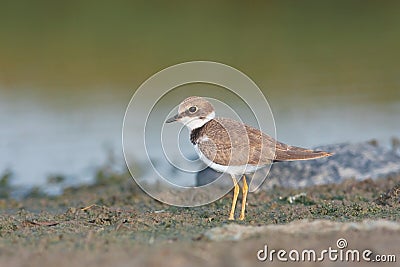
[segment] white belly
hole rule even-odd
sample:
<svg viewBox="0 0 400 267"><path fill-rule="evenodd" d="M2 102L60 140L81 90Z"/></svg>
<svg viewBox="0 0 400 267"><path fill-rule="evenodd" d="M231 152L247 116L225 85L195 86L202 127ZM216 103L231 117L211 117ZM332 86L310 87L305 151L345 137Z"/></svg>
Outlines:
<svg viewBox="0 0 400 267"><path fill-rule="evenodd" d="M244 165L235 165L231 166L223 165L215 163L206 157L199 149L197 144L195 144L194 147L196 152L199 156L200 159L209 167L213 169L218 172L227 173L234 176L240 176L244 174L252 173L265 166L260 165L252 165L248 164Z"/></svg>

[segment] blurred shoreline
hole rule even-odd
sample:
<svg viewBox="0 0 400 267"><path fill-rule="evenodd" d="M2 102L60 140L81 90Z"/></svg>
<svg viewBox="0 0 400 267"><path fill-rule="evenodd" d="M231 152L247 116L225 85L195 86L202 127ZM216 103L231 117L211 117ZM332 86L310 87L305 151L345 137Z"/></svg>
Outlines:
<svg viewBox="0 0 400 267"><path fill-rule="evenodd" d="M269 190L277 186L294 189L323 184L337 184L349 179L363 180L389 177L400 174L400 142L398 138L392 138L390 146L383 145L374 139L367 142L353 143L347 143L325 146L321 149L335 153L335 155L329 158L312 161L281 163L275 163L261 187L261 190ZM7 170L0 174L0 199L14 199L19 200L32 197L52 197L62 195L64 191L73 188L119 183L123 184L128 181L136 184L126 166L124 161L116 157L110 152L105 163L93 169L93 174L83 183L81 179L75 180L61 173L45 177L45 183L32 186L26 186L16 185L13 180L15 178L11 170ZM214 181L221 174L205 169L192 178L193 186L201 186ZM169 166L170 176L175 179L172 183L179 185L182 179L188 183L188 174L180 180L180 175L173 166ZM148 172L143 169L140 181L147 181L151 185L157 186L157 179L148 176ZM227 180L230 185L230 179L221 179L221 187ZM166 168L168 167L156 165L155 168ZM138 167L143 167L137 161ZM263 175L262 171L259 175Z"/></svg>

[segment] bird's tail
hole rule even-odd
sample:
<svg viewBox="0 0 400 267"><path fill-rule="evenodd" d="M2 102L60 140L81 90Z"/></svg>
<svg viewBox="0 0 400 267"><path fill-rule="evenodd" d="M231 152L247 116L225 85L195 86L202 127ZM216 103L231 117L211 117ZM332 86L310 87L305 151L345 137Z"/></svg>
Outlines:
<svg viewBox="0 0 400 267"><path fill-rule="evenodd" d="M291 146L281 143L277 143L276 147L275 156L274 162L284 161L288 161L307 160L321 158L331 156L334 154L329 152L312 150L299 147Z"/></svg>

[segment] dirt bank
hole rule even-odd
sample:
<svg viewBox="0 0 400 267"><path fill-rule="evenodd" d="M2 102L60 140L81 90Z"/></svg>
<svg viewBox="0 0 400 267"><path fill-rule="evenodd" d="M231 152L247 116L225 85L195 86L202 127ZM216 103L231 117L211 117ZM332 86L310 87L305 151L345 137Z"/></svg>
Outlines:
<svg viewBox="0 0 400 267"><path fill-rule="evenodd" d="M0 218L0 266L19 266L27 263L31 266L85 266L89 265L104 266L114 265L119 266L167 265L182 266L217 266L223 264L227 266L250 266L256 263L264 266L268 263L258 261L256 254L266 243L271 248L301 249L305 248L326 249L330 246L336 248L336 239L345 238L350 248L371 249L374 254L396 254L399 261L398 240L400 232L396 227L386 227L388 221L400 224L400 176L395 176L384 179L360 181L349 180L339 184L316 186L300 189L275 188L248 195L247 220L231 222L227 218L232 198L231 194L209 205L195 208L182 208L172 207L153 200L141 191L127 175L122 175L100 180L94 185L66 189L62 195L55 197L38 195L20 200L6 199L0 200L1 213ZM237 225L257 227L270 226L280 224L285 228L302 229L296 232L285 231L280 228L266 229L255 234L246 234L246 231L265 228L241 228L245 233L236 239L217 241L209 236L216 229ZM378 222L373 228L370 220L356 227L325 226L327 222L360 222L367 219ZM271 264L280 264L277 260ZM329 265L333 262L323 261ZM383 266L390 266L389 262ZM322 227L316 228L319 223Z"/></svg>

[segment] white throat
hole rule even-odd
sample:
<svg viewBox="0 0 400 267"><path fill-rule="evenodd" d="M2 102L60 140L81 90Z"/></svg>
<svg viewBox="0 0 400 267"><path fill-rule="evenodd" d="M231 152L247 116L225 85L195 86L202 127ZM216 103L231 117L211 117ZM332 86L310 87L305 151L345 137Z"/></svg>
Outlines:
<svg viewBox="0 0 400 267"><path fill-rule="evenodd" d="M195 118L186 117L182 117L180 120L183 124L191 130L201 127L205 124L211 120L215 118L215 112L213 111L204 118L194 117Z"/></svg>

